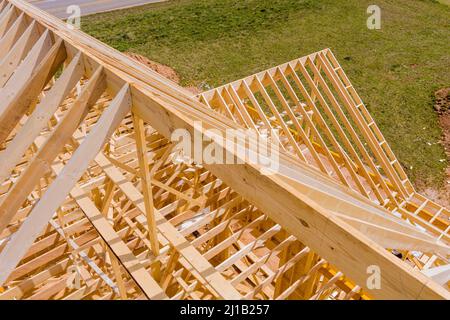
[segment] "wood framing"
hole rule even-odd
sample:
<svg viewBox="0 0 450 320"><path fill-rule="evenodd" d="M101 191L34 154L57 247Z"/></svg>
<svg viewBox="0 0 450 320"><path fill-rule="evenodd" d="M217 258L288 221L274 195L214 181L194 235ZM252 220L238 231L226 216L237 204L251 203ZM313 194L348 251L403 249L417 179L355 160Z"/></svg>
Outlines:
<svg viewBox="0 0 450 320"><path fill-rule="evenodd" d="M0 8L0 299L348 299L450 299L448 272L450 214L448 210L417 193L358 94L329 48L195 96L150 69L22 0L3 0ZM187 130L192 148L201 137L200 147L223 150L224 158L239 160L239 164L179 160L183 155L171 135L179 129ZM246 159L247 146L266 136L267 131L277 130L278 134L270 137L271 155L277 159L277 169L273 171ZM247 143L242 149L235 148L225 133L230 129L242 131ZM374 287L367 283L372 265L380 269L381 288ZM224 139L217 139L216 133L223 134Z"/></svg>

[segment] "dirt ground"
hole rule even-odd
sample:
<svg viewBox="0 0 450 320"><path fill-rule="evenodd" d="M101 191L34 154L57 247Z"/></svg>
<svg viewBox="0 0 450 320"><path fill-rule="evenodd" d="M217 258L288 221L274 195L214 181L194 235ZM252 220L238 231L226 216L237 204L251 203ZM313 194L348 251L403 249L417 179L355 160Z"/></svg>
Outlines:
<svg viewBox="0 0 450 320"><path fill-rule="evenodd" d="M126 52L125 54L137 61L142 63L146 65L156 72L167 78L175 83L180 84L180 77L175 70L170 67L151 60L141 55L129 52ZM187 87L185 88L194 94L198 94L201 93L201 90L195 87Z"/></svg>
<svg viewBox="0 0 450 320"><path fill-rule="evenodd" d="M434 110L438 113L439 117L439 122L441 127L443 131L443 136L441 141L446 151L447 158L450 162L450 88L444 88L439 90L435 94L435 103ZM431 188L425 189L423 193L427 196L450 209L450 165L446 170L446 174L447 178L445 184L443 188L439 190Z"/></svg>

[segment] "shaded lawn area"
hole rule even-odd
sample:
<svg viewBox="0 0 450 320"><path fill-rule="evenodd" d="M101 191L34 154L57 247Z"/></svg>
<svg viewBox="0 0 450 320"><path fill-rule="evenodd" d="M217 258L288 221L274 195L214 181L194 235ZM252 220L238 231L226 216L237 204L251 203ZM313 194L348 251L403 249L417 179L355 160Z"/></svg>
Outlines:
<svg viewBox="0 0 450 320"><path fill-rule="evenodd" d="M83 18L82 27L84 31L122 51L130 51L144 55L155 61L171 66L182 76L182 84L204 87L220 85L327 47L331 48L345 70L410 177L420 187L430 186L439 187L444 183L444 170L447 164L443 147L439 142L442 132L438 124L438 119L433 110L433 93L440 88L450 86L450 7L433 0L378 0L382 15L381 30L368 30L366 23L368 16L366 9L374 1L356 0L181 0L95 15Z"/></svg>

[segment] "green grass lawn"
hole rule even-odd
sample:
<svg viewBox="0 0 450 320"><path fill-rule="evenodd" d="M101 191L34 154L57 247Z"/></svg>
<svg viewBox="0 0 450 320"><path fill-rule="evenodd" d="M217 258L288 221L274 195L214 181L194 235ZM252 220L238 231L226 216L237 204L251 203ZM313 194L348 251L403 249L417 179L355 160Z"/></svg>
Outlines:
<svg viewBox="0 0 450 320"><path fill-rule="evenodd" d="M450 85L450 7L431 0L263 0L181 0L86 17L82 21L83 30L121 51L133 51L174 68L182 76L182 84L198 86L205 83L211 86L217 86L327 47L331 48L341 63L390 144L416 185L437 187L443 184L446 164L444 150L438 142L442 132L432 107L434 90ZM367 30L366 23L368 5L374 3L380 6L382 13L382 30Z"/></svg>

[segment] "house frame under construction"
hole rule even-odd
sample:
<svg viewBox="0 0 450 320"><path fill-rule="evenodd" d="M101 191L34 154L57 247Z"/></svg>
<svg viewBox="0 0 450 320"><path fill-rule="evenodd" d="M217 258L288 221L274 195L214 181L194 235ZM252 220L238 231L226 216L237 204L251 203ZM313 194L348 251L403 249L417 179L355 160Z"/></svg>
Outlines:
<svg viewBox="0 0 450 320"><path fill-rule="evenodd" d="M357 299L449 299L449 241L450 215L449 210L418 194L331 50L326 49L206 92L196 96L141 64L22 0L2 0L0 4L0 299ZM225 132L230 129L250 129L259 134L268 129L277 129L280 135L270 138L277 146L278 171L266 174L260 165L244 160L239 164L209 164L174 161L180 154L170 136L177 129L210 137L210 143L235 158L238 151L212 136L211 131Z"/></svg>

